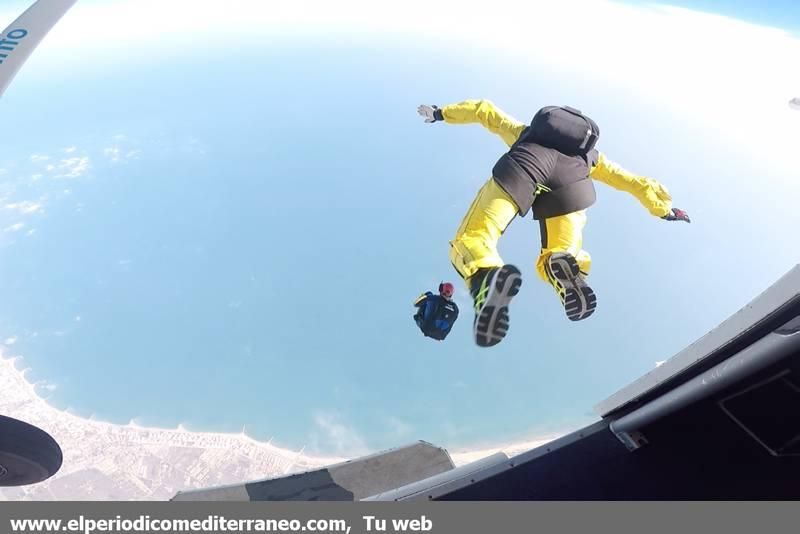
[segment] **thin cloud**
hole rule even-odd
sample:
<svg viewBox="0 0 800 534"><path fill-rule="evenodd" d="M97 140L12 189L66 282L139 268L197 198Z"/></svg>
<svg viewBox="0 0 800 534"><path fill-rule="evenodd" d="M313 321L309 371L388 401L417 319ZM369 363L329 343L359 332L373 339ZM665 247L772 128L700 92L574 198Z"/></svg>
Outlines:
<svg viewBox="0 0 800 534"><path fill-rule="evenodd" d="M317 412L314 416L315 431L313 437L314 441L321 450L329 451L333 454L348 456L356 456L366 454L369 450L362 436L354 429L342 421L341 415L334 412Z"/></svg>
<svg viewBox="0 0 800 534"><path fill-rule="evenodd" d="M58 174L55 175L56 178L77 178L86 174L90 167L90 161L88 156L84 156L80 157L74 157L61 160L57 168Z"/></svg>
<svg viewBox="0 0 800 534"><path fill-rule="evenodd" d="M113 137L114 141L113 146L107 147L103 150L103 152L107 159L113 163L125 162L138 157L141 153L141 149L133 149L122 146L123 142L128 138L122 134L118 134Z"/></svg>
<svg viewBox="0 0 800 534"><path fill-rule="evenodd" d="M43 207L41 203L37 202L27 201L21 201L23 202L10 203L5 205L6 209L18 212L18 213L23 215L30 214L39 213L43 211Z"/></svg>
<svg viewBox="0 0 800 534"><path fill-rule="evenodd" d="M116 147L110 147L104 149L104 155L108 158L113 162L119 161L120 157L120 149Z"/></svg>
<svg viewBox="0 0 800 534"><path fill-rule="evenodd" d="M31 155L30 159L32 163L41 163L50 160L50 156L39 154L35 154Z"/></svg>
<svg viewBox="0 0 800 534"><path fill-rule="evenodd" d="M4 229L4 232L18 232L24 228L26 227L25 223L19 222L9 226Z"/></svg>

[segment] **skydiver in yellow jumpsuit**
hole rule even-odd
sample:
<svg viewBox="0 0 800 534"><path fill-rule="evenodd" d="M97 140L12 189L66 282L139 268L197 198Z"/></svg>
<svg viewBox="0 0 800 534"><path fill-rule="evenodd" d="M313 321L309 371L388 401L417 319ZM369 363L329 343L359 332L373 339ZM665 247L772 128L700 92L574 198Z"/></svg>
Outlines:
<svg viewBox="0 0 800 534"><path fill-rule="evenodd" d="M597 298L586 281L591 265L590 255L582 248L582 234L586 221L586 209L596 200L593 179L631 194L654 216L670 221L690 221L686 212L672 207L672 199L667 189L654 179L630 173L593 148L600 134L596 123L574 108L551 106L540 109L529 126L505 114L487 100L467 100L442 107L422 105L417 110L428 124L441 121L452 124L478 123L499 136L510 148L495 165L491 176L479 191L450 244L451 263L464 280L475 302L474 336L478 346L494 346L505 337L509 326L508 304L521 288L522 278L518 268L504 263L497 250L498 240L516 215L524 216L530 209L540 224L541 248L535 267L539 277L553 286L570 320L576 321L586 319L595 311Z"/></svg>

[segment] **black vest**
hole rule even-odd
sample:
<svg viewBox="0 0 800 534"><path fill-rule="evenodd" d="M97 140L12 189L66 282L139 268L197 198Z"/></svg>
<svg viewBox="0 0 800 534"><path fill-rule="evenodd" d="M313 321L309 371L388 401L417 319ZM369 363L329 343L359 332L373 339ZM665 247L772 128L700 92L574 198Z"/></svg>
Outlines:
<svg viewBox="0 0 800 534"><path fill-rule="evenodd" d="M529 129L525 129L515 144L498 161L493 169L494 179L514 201L520 214L524 216L532 208L534 218L538 220L559 216L587 208L595 202L596 194L592 180L589 176L590 169L597 163L598 153L593 149L585 156L581 155L569 156L526 139Z"/></svg>

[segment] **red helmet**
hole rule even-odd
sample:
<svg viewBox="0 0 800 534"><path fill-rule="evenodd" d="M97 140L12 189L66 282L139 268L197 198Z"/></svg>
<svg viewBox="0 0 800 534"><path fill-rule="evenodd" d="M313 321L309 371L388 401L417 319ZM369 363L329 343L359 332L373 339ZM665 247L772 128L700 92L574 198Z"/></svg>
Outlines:
<svg viewBox="0 0 800 534"><path fill-rule="evenodd" d="M452 283L444 282L439 284L439 294L447 298L451 298L454 293L454 287Z"/></svg>

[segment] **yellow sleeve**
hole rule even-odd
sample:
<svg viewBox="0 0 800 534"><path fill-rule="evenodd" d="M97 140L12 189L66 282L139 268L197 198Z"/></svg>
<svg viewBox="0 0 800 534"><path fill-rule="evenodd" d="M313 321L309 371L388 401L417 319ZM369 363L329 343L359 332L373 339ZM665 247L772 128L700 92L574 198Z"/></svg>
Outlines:
<svg viewBox="0 0 800 534"><path fill-rule="evenodd" d="M493 133L499 135L509 147L519 138L526 125L505 114L490 101L483 99L481 100L467 100L457 103L448 105L442 108L442 115L446 122L452 124L458 124L479 123Z"/></svg>
<svg viewBox="0 0 800 534"><path fill-rule="evenodd" d="M608 159L600 152L597 165L591 169L590 176L594 179L604 183L618 190L624 191L632 195L654 216L663 217L670 212L672 205L672 199L666 187L654 179L633 174Z"/></svg>

